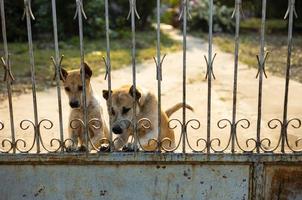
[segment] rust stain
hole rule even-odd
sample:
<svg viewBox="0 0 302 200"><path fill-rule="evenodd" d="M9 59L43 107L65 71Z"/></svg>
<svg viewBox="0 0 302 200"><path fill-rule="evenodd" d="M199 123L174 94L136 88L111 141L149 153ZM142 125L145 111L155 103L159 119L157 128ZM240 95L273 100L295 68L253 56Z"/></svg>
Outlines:
<svg viewBox="0 0 302 200"><path fill-rule="evenodd" d="M271 186L270 197L272 197L268 199L277 200L285 200L298 199L302 197L302 168L298 168L294 167L295 168L287 167L281 167L274 170L273 170L271 178Z"/></svg>

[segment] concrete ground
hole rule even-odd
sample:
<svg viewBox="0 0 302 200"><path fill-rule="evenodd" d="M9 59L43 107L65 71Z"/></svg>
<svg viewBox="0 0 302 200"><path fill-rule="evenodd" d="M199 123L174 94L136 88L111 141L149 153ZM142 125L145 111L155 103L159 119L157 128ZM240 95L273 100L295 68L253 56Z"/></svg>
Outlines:
<svg viewBox="0 0 302 200"><path fill-rule="evenodd" d="M208 45L206 41L194 37L188 36L187 41L187 102L195 108L195 112L187 111L187 120L193 119L198 119L202 125L196 131L189 126L188 133L190 144L197 150L204 147L202 141L197 148L196 141L200 138L206 138L207 120L207 82L205 78L206 65L203 56L207 55ZM217 142L213 142L213 147L218 150L224 148L227 144L230 132L230 125L221 130L217 125L218 121L225 118L231 120L232 114L232 99L234 58L232 54L221 52L218 47L214 46L214 50L217 54L214 64L214 69L216 80L213 80L212 93L212 109L211 138L221 138L221 146L217 147ZM246 144L247 139L256 137L257 108L258 98L258 79L255 78L258 70L249 68L245 64L239 63L238 79L238 92L237 115L238 120L244 118L248 119L252 123L248 129L244 129L239 126L237 130L239 145L246 150L252 149L255 144L251 141L248 148ZM267 124L271 119L275 118L282 119L285 81L283 77L278 77L268 74L268 79L265 79L263 85L263 113L261 134L261 138L267 137L271 139L272 143L272 147L275 146L280 134L280 126L274 129L270 129ZM182 51L168 54L163 64L162 97L162 102L163 108L167 108L174 104L182 101ZM59 138L58 123L58 117L57 94L56 88L52 88L41 92L37 93L39 116L40 121L45 118L51 120L54 124L53 128L49 130L41 130L43 141L48 147L52 138ZM15 125L17 138L24 138L28 143L29 147L33 141L33 129L21 130L19 126L20 121L27 119L33 120L32 95L30 93L13 98ZM137 84L150 90L156 92L157 87L155 63L151 60L137 65ZM290 85L289 97L288 118L302 118L302 105L301 107L302 84L291 80ZM123 84L128 84L132 82L132 75L131 66L112 72L112 87L115 88ZM5 124L5 128L1 131L0 140L7 137L10 138L10 133L8 105L7 101L0 103L0 118ZM107 83L104 79L104 74L92 79L92 84L95 93L100 97L103 108L106 110L105 103L101 96L102 90L107 88ZM62 89L62 95L64 134L67 138L67 131L69 107L66 96ZM289 125L288 130L289 143L294 147L296 140L301 137L301 129L295 129ZM168 26L163 26L164 31L169 32L176 40L182 40L182 36ZM181 119L181 111L179 111L171 117ZM176 137L179 138L179 129L175 129ZM272 51L271 56L275 56ZM302 144L299 146L301 150ZM108 118L106 113L105 117Z"/></svg>

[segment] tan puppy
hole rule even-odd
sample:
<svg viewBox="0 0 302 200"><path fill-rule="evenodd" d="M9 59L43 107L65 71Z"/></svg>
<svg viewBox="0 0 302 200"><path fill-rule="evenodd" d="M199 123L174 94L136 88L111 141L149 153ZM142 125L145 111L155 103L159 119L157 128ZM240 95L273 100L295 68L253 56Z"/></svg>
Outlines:
<svg viewBox="0 0 302 200"><path fill-rule="evenodd" d="M133 103L134 99L133 97L134 91L134 86L125 85L118 89L112 91L112 108L113 109L109 110L108 100L109 96L108 90L103 90L103 96L107 101L108 113L111 112L112 128L113 133L117 134L118 136L114 143L114 147L118 150L122 147L128 150L127 144L129 136L133 134L133 128L129 121L129 119L132 123L133 115ZM140 89L136 89L135 93L136 99L135 101L137 106L136 111L137 120L144 118L148 118L151 122L151 127L147 129L142 127L142 123L138 125L137 130L138 140L139 140L143 150L150 151L156 150L156 142L150 139L158 139L158 127L157 129L158 121L157 106L158 104L157 99L154 94L148 92L144 92ZM168 138L171 142L171 143L166 140L162 145L166 149L171 149L175 148L175 140L174 131L168 127L169 118L174 112L183 107L183 103L180 103L175 105L169 109L165 112L161 110L161 142L164 138ZM184 106L189 109L193 111L193 108L187 105Z"/></svg>
<svg viewBox="0 0 302 200"><path fill-rule="evenodd" d="M67 71L62 68L61 79L63 82L64 88L67 95L69 99L69 104L71 108L69 119L69 137L75 142L68 147L67 146L67 151L72 151L77 150L83 151L86 149L85 144L84 129L80 122L74 119L79 119L83 121L83 97L82 93L83 87L81 78L82 72L79 68L78 70ZM103 112L99 102L93 93L90 82L90 79L92 75L92 71L86 62L84 65L85 69L86 91L87 119L87 123L91 121L88 125L88 130L91 142L95 147L99 148L101 144L101 139L108 138L108 129L105 122L103 118ZM88 141L89 146L88 147L90 151L92 148L90 142ZM98 120L90 121L93 119L97 119ZM78 145L80 148L78 149Z"/></svg>

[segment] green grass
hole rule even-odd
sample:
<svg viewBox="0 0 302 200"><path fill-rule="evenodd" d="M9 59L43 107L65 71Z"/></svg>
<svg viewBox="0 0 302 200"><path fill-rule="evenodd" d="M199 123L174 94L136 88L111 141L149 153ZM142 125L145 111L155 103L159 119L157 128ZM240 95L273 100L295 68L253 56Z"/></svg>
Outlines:
<svg viewBox="0 0 302 200"><path fill-rule="evenodd" d="M54 74L54 67L50 59L51 56L54 56L54 48L52 38L48 41L34 41L34 53L36 73L37 89L41 90L54 84L53 78ZM11 56L11 65L14 76L15 74L16 81L13 88L15 92L23 92L30 88L31 81L30 76L31 74L29 61L28 44L26 43L9 43L8 45ZM112 69L118 69L131 64L131 32L124 31L111 39L111 63ZM106 55L106 48L105 37L98 40L84 40L85 57L85 61L89 63L93 70L94 74L98 74L105 71L105 69L102 57ZM156 54L156 34L154 30L151 30L143 32L136 32L137 62L139 63L145 60L150 59ZM79 68L80 62L79 39L76 37L59 43L60 53L64 55L62 67L68 70L72 69ZM173 40L164 34L161 34L161 43L162 53L179 50L181 48L181 44ZM4 92L6 87L0 86L0 92ZM3 77L3 70L0 70L0 77Z"/></svg>
<svg viewBox="0 0 302 200"><path fill-rule="evenodd" d="M271 34L266 37L266 51L270 52L266 63L266 67L267 71L280 76L284 76L286 67L287 55L287 35L281 34ZM240 35L240 41L239 60L244 63L251 67L258 68L256 57L259 53L259 34L253 33L245 33ZM293 48L291 60L292 63L291 68L291 78L296 80L302 82L302 34L295 34L293 41ZM234 36L227 34L219 34L214 36L214 43L223 51L230 53L234 53Z"/></svg>
<svg viewBox="0 0 302 200"><path fill-rule="evenodd" d="M265 23L267 33L278 32L286 32L287 30L287 21L282 19L270 19L266 20L266 25ZM259 31L261 24L261 18L249 18L247 19L243 19L240 24L240 26L241 30L246 31Z"/></svg>

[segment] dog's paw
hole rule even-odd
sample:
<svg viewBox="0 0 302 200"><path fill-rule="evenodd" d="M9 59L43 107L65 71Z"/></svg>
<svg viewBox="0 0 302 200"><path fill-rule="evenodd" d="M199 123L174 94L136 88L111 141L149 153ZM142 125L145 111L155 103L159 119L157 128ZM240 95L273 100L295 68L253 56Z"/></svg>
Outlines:
<svg viewBox="0 0 302 200"><path fill-rule="evenodd" d="M77 148L71 145L69 146L68 146L64 149L66 149L66 152L71 153L72 152L76 152L77 150Z"/></svg>
<svg viewBox="0 0 302 200"><path fill-rule="evenodd" d="M131 152L138 151L139 150L138 146L132 143L127 143L127 144L123 146L122 151L127 152Z"/></svg>
<svg viewBox="0 0 302 200"><path fill-rule="evenodd" d="M99 151L102 152L110 152L110 145L108 144L102 144L100 147Z"/></svg>
<svg viewBox="0 0 302 200"><path fill-rule="evenodd" d="M78 149L77 151L80 152L86 152L87 148L83 145L81 145Z"/></svg>

